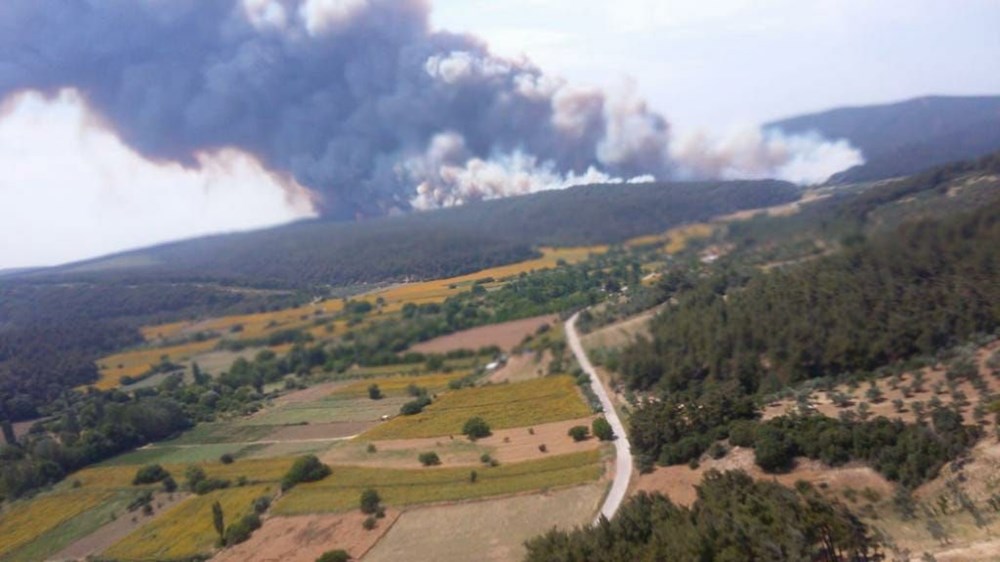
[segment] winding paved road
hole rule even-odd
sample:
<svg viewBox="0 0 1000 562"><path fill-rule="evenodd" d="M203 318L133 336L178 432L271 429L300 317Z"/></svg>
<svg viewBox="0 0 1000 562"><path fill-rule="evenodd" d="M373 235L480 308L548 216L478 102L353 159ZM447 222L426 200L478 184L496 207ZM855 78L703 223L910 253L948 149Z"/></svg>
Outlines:
<svg viewBox="0 0 1000 562"><path fill-rule="evenodd" d="M610 490L596 519L595 525L603 515L609 519L613 517L624 499L628 489L633 467L633 460L625 430L605 387L598 376L584 350L576 329L577 313L572 316L565 324L565 330L567 341L578 362L585 373L591 378L592 386L600 401L606 418L613 429L616 436L615 444L616 456L614 479Z"/></svg>

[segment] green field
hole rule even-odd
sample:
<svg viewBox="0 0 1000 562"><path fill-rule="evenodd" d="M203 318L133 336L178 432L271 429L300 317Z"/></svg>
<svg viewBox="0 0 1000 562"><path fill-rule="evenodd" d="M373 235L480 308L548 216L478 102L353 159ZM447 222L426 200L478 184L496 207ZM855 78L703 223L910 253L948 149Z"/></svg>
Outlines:
<svg viewBox="0 0 1000 562"><path fill-rule="evenodd" d="M442 468L403 470L347 466L335 466L331 475L322 481L298 486L281 498L273 509L275 513L285 515L343 511L357 508L361 491L374 487L388 506L396 506L470 499L511 494L573 485L597 480L603 473L600 451L596 450L489 468L485 467ZM470 482L470 470L477 470L478 477L475 483Z"/></svg>
<svg viewBox="0 0 1000 562"><path fill-rule="evenodd" d="M152 464L175 464L209 462L217 460L224 454L229 454L237 458L245 456L252 452L254 446L238 444L216 444L173 446L152 446L114 457L98 466L116 466Z"/></svg>
<svg viewBox="0 0 1000 562"><path fill-rule="evenodd" d="M420 414L409 416L400 416L369 431L361 437L366 440L405 439L461 434L464 423L473 416L483 417L493 429L515 428L584 417L592 414L570 376L551 376L536 380L464 389L443 394Z"/></svg>
<svg viewBox="0 0 1000 562"><path fill-rule="evenodd" d="M379 400L372 400L366 397L362 398L332 396L317 401L294 404L275 408L253 418L245 423L258 426L263 425L276 426L309 423L351 422L377 421L382 415L395 415L403 404L411 398L406 397L390 397Z"/></svg>

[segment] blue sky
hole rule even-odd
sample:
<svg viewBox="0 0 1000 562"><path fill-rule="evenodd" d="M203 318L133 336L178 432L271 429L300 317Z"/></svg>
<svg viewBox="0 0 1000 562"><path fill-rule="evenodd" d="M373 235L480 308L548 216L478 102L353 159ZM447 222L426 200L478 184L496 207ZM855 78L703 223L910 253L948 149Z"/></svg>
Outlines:
<svg viewBox="0 0 1000 562"><path fill-rule="evenodd" d="M682 129L702 127L717 130L836 106L894 101L929 94L999 94L1000 86L1000 0L611 0L433 0L433 22L439 28L472 33L486 39L497 52L510 56L525 54L548 72L562 75L574 82L614 87L628 77L634 80L640 94Z"/></svg>

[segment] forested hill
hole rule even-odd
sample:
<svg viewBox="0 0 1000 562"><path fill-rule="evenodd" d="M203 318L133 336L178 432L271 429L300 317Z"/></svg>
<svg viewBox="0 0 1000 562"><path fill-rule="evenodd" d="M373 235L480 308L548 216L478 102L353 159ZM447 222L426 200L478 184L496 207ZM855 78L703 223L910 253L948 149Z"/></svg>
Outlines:
<svg viewBox="0 0 1000 562"><path fill-rule="evenodd" d="M31 273L26 279L121 280L206 280L257 286L292 287L361 283L457 275L529 257L537 246L617 243L641 235L662 232L680 223L701 221L720 214L790 202L800 197L800 190L792 184L775 180L627 185L594 185L473 204L451 209L354 223L311 221L260 231L203 238L125 253L70 266Z"/></svg>
<svg viewBox="0 0 1000 562"><path fill-rule="evenodd" d="M866 163L835 175L833 180L839 183L868 181L908 175L932 166L958 160L975 158L1000 148L1000 96L978 97L927 97L884 105L842 108L768 123L763 127L793 134L815 132L831 139L846 139L862 150Z"/></svg>
<svg viewBox="0 0 1000 562"><path fill-rule="evenodd" d="M737 380L747 393L770 390L805 379L871 369L918 354L929 354L979 333L991 333L1000 325L1000 198L972 213L946 219L909 222L891 232L837 254L743 278L724 273L700 283L678 295L678 303L653 320L652 340L639 342L623 351L622 369L631 385L642 388L657 386L676 391L692 388L705 380Z"/></svg>

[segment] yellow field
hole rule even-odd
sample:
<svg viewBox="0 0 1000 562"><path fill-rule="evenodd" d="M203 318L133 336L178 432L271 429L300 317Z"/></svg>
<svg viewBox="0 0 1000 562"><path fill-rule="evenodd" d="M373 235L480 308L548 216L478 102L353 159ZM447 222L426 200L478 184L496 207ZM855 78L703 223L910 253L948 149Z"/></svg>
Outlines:
<svg viewBox="0 0 1000 562"><path fill-rule="evenodd" d="M241 475L253 482L275 482L280 480L294 462L294 458L263 458L261 459L241 459L231 464L213 463L193 463L202 467L210 478L230 479L234 483ZM132 487L132 481L139 467L134 465L87 468L68 477L67 481L79 480L83 490L113 490ZM179 484L183 484L183 475L187 464L173 465L162 465Z"/></svg>
<svg viewBox="0 0 1000 562"><path fill-rule="evenodd" d="M572 378L568 376L553 376L519 383L495 385L452 391L442 395L421 413L413 416L400 416L378 426L362 435L362 439L369 440L422 438L449 435L460 435L464 423L473 416L481 416L494 429L511 428L584 417L591 414L590 408L585 404Z"/></svg>
<svg viewBox="0 0 1000 562"><path fill-rule="evenodd" d="M663 244L663 251L669 254L675 254L683 251L691 240L708 237L714 232L714 228L711 224L701 223L697 223L673 228L662 234L650 235L635 238L628 241L626 245L631 247Z"/></svg>
<svg viewBox="0 0 1000 562"><path fill-rule="evenodd" d="M202 332L211 331L225 333L239 324L244 329L237 335L241 339L252 339L261 337L274 330L301 327L310 323L316 316L333 314L343 309L343 302L337 298L323 302L270 312L220 317L203 321L189 322L177 322L161 325L147 326L140 329L147 340L167 339L179 336L186 331L191 332Z"/></svg>
<svg viewBox="0 0 1000 562"><path fill-rule="evenodd" d="M607 246L595 246L593 247L559 248L541 248L542 257L513 264L488 269L466 275L443 279L401 285L369 294L362 298L374 303L380 296L385 302L384 312L388 313L398 311L407 303L420 304L443 302L446 298L469 290L469 286L479 279L492 278L497 281L528 272L556 267L560 260L570 263L577 263L585 260L591 255L607 252Z"/></svg>
<svg viewBox="0 0 1000 562"><path fill-rule="evenodd" d="M299 485L279 500L273 509L275 513L288 515L295 514L342 511L357 508L361 491L374 487L387 505L395 507L423 503L453 501L501 495L572 485L597 480L603 473L600 451L594 450L490 468L476 467L478 478L474 484L469 481L470 467L407 470L346 466L334 466L332 474L321 482Z"/></svg>
<svg viewBox="0 0 1000 562"><path fill-rule="evenodd" d="M138 529L104 553L106 557L121 560L167 560L185 558L212 551L218 537L213 525L212 504L217 501L222 505L226 527L251 511L253 500L261 496L274 494L278 487L272 484L234 488L216 491L206 495L193 497L184 501L156 520Z"/></svg>
<svg viewBox="0 0 1000 562"><path fill-rule="evenodd" d="M377 384L384 395L389 396L400 396L405 394L408 387L412 385L425 388L432 393L439 392L447 389L450 381L466 376L468 372L455 372L446 374L434 374L418 376L399 376L374 378L357 381L336 390L332 395L339 397L367 397L370 384Z"/></svg>
<svg viewBox="0 0 1000 562"><path fill-rule="evenodd" d="M0 559L64 522L110 499L115 493L108 491L75 491L59 494L46 495L9 506L0 516Z"/></svg>
<svg viewBox="0 0 1000 562"><path fill-rule="evenodd" d="M262 338L277 330L304 329L319 340L342 334L347 330L346 321L336 321L332 332L328 332L326 326L312 326L316 317L334 314L343 310L343 301L337 298L322 302L271 312L220 317L201 321L172 323L141 327L141 333L150 342L172 339L187 333L202 332L216 332L226 335L236 326L242 326L240 333L228 335L242 340ZM607 252L607 246L569 248L542 248L542 257L514 264L484 270L466 275L444 279L401 285L368 293L357 298L374 303L380 298L384 300L383 313L399 312L406 303L421 304L443 302L446 298L467 290L477 280L488 278L496 279L488 286L499 286L500 280L527 272L556 267L560 259L570 264L583 261L593 254ZM117 386L119 378L124 375L135 376L145 372L149 365L158 361L161 355L167 354L174 360L186 359L194 352L205 351L217 344L213 339L210 346L193 349L194 344L135 351L107 357L99 362L108 368L101 370L102 376L96 386L105 390ZM276 353L287 351L288 346L282 349L275 349Z"/></svg>
<svg viewBox="0 0 1000 562"><path fill-rule="evenodd" d="M166 356L172 361L177 362L189 359L193 356L213 349L218 342L217 338L200 342L193 342L169 347L140 349L107 356L98 360L97 363L100 368L100 379L92 385L104 391L119 386L119 379L123 376L138 376L148 371L151 366L160 362L161 357Z"/></svg>

